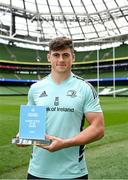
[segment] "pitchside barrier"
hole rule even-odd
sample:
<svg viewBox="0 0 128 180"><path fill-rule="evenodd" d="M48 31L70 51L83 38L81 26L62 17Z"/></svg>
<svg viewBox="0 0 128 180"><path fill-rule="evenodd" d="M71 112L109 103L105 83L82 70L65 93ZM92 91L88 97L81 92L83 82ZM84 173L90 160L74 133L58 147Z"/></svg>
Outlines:
<svg viewBox="0 0 128 180"><path fill-rule="evenodd" d="M110 78L100 78L99 80L95 79L86 79L86 81L90 82L97 90L97 86L99 83L99 95L102 96L110 96L114 93L118 96L128 96L128 86L127 88L128 83L128 79L127 77L125 78L121 77L123 78L114 78L116 79ZM0 78L0 95L27 95L30 85L38 81L38 80L23 79L25 80L14 79ZM113 83L115 80L115 88L113 88Z"/></svg>
<svg viewBox="0 0 128 180"><path fill-rule="evenodd" d="M116 85L128 85L128 77L121 77L119 78L114 78L116 79L110 78L100 78L99 80L97 79L87 79L85 80L89 82L93 85L96 86L98 81L99 81L100 85L105 86L107 86L112 85L114 80L115 80ZM34 80L26 79L22 80L24 79L20 80L22 79L18 80L20 79L14 79L4 78L0 78L0 85L21 85L19 86L24 85L22 86L30 85L38 81L39 80Z"/></svg>

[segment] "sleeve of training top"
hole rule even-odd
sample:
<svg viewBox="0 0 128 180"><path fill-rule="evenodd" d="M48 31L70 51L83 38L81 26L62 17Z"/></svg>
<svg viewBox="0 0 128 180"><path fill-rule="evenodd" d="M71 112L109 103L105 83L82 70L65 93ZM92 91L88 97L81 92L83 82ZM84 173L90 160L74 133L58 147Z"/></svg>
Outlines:
<svg viewBox="0 0 128 180"><path fill-rule="evenodd" d="M87 84L85 95L84 111L85 113L90 112L102 112L101 106L100 105L98 96L96 91L92 85L88 83Z"/></svg>

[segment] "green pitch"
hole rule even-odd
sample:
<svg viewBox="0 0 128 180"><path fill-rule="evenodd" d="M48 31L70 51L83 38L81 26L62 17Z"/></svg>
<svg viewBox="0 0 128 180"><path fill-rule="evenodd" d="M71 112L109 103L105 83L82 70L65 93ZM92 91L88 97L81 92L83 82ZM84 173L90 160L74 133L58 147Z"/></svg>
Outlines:
<svg viewBox="0 0 128 180"><path fill-rule="evenodd" d="M128 176L127 166L128 158L128 98L126 97L115 98L109 97L101 97L100 99L102 107L104 112L105 120L105 137L101 140L88 145L87 144L86 151L86 155L89 171L89 179L126 179ZM14 145L11 144L11 138L18 132L19 114L19 110L20 104L26 104L27 100L27 96L4 96L0 98L0 179L22 179L26 177L27 169L28 164L31 151L31 147L23 148L18 148Z"/></svg>

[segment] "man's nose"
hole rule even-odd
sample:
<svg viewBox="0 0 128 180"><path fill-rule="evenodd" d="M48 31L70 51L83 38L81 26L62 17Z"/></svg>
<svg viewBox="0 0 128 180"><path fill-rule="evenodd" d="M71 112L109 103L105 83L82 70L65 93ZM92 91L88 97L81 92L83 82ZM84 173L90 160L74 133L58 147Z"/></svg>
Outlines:
<svg viewBox="0 0 128 180"><path fill-rule="evenodd" d="M60 61L64 61L64 59L62 55L60 55L59 60Z"/></svg>

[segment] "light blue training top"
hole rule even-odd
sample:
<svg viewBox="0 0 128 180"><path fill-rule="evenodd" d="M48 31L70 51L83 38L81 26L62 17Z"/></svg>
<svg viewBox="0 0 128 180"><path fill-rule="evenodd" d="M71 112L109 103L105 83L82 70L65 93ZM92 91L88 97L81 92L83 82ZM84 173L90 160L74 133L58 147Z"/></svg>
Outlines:
<svg viewBox="0 0 128 180"><path fill-rule="evenodd" d="M87 82L83 79L71 73L70 77L62 82L61 84L57 84L52 80L51 74L36 83L33 84L30 89L28 95L28 105L41 105L47 107L46 132L49 135L57 136L57 137L65 139L70 138L80 133L84 124L85 118L83 113L92 112L102 112L96 92L92 86ZM52 153L44 149L34 146L32 154L30 161L28 172L29 173L37 177L53 179L64 179L75 178L83 176L88 173L84 155L84 146L76 146L68 148L63 149Z"/></svg>

